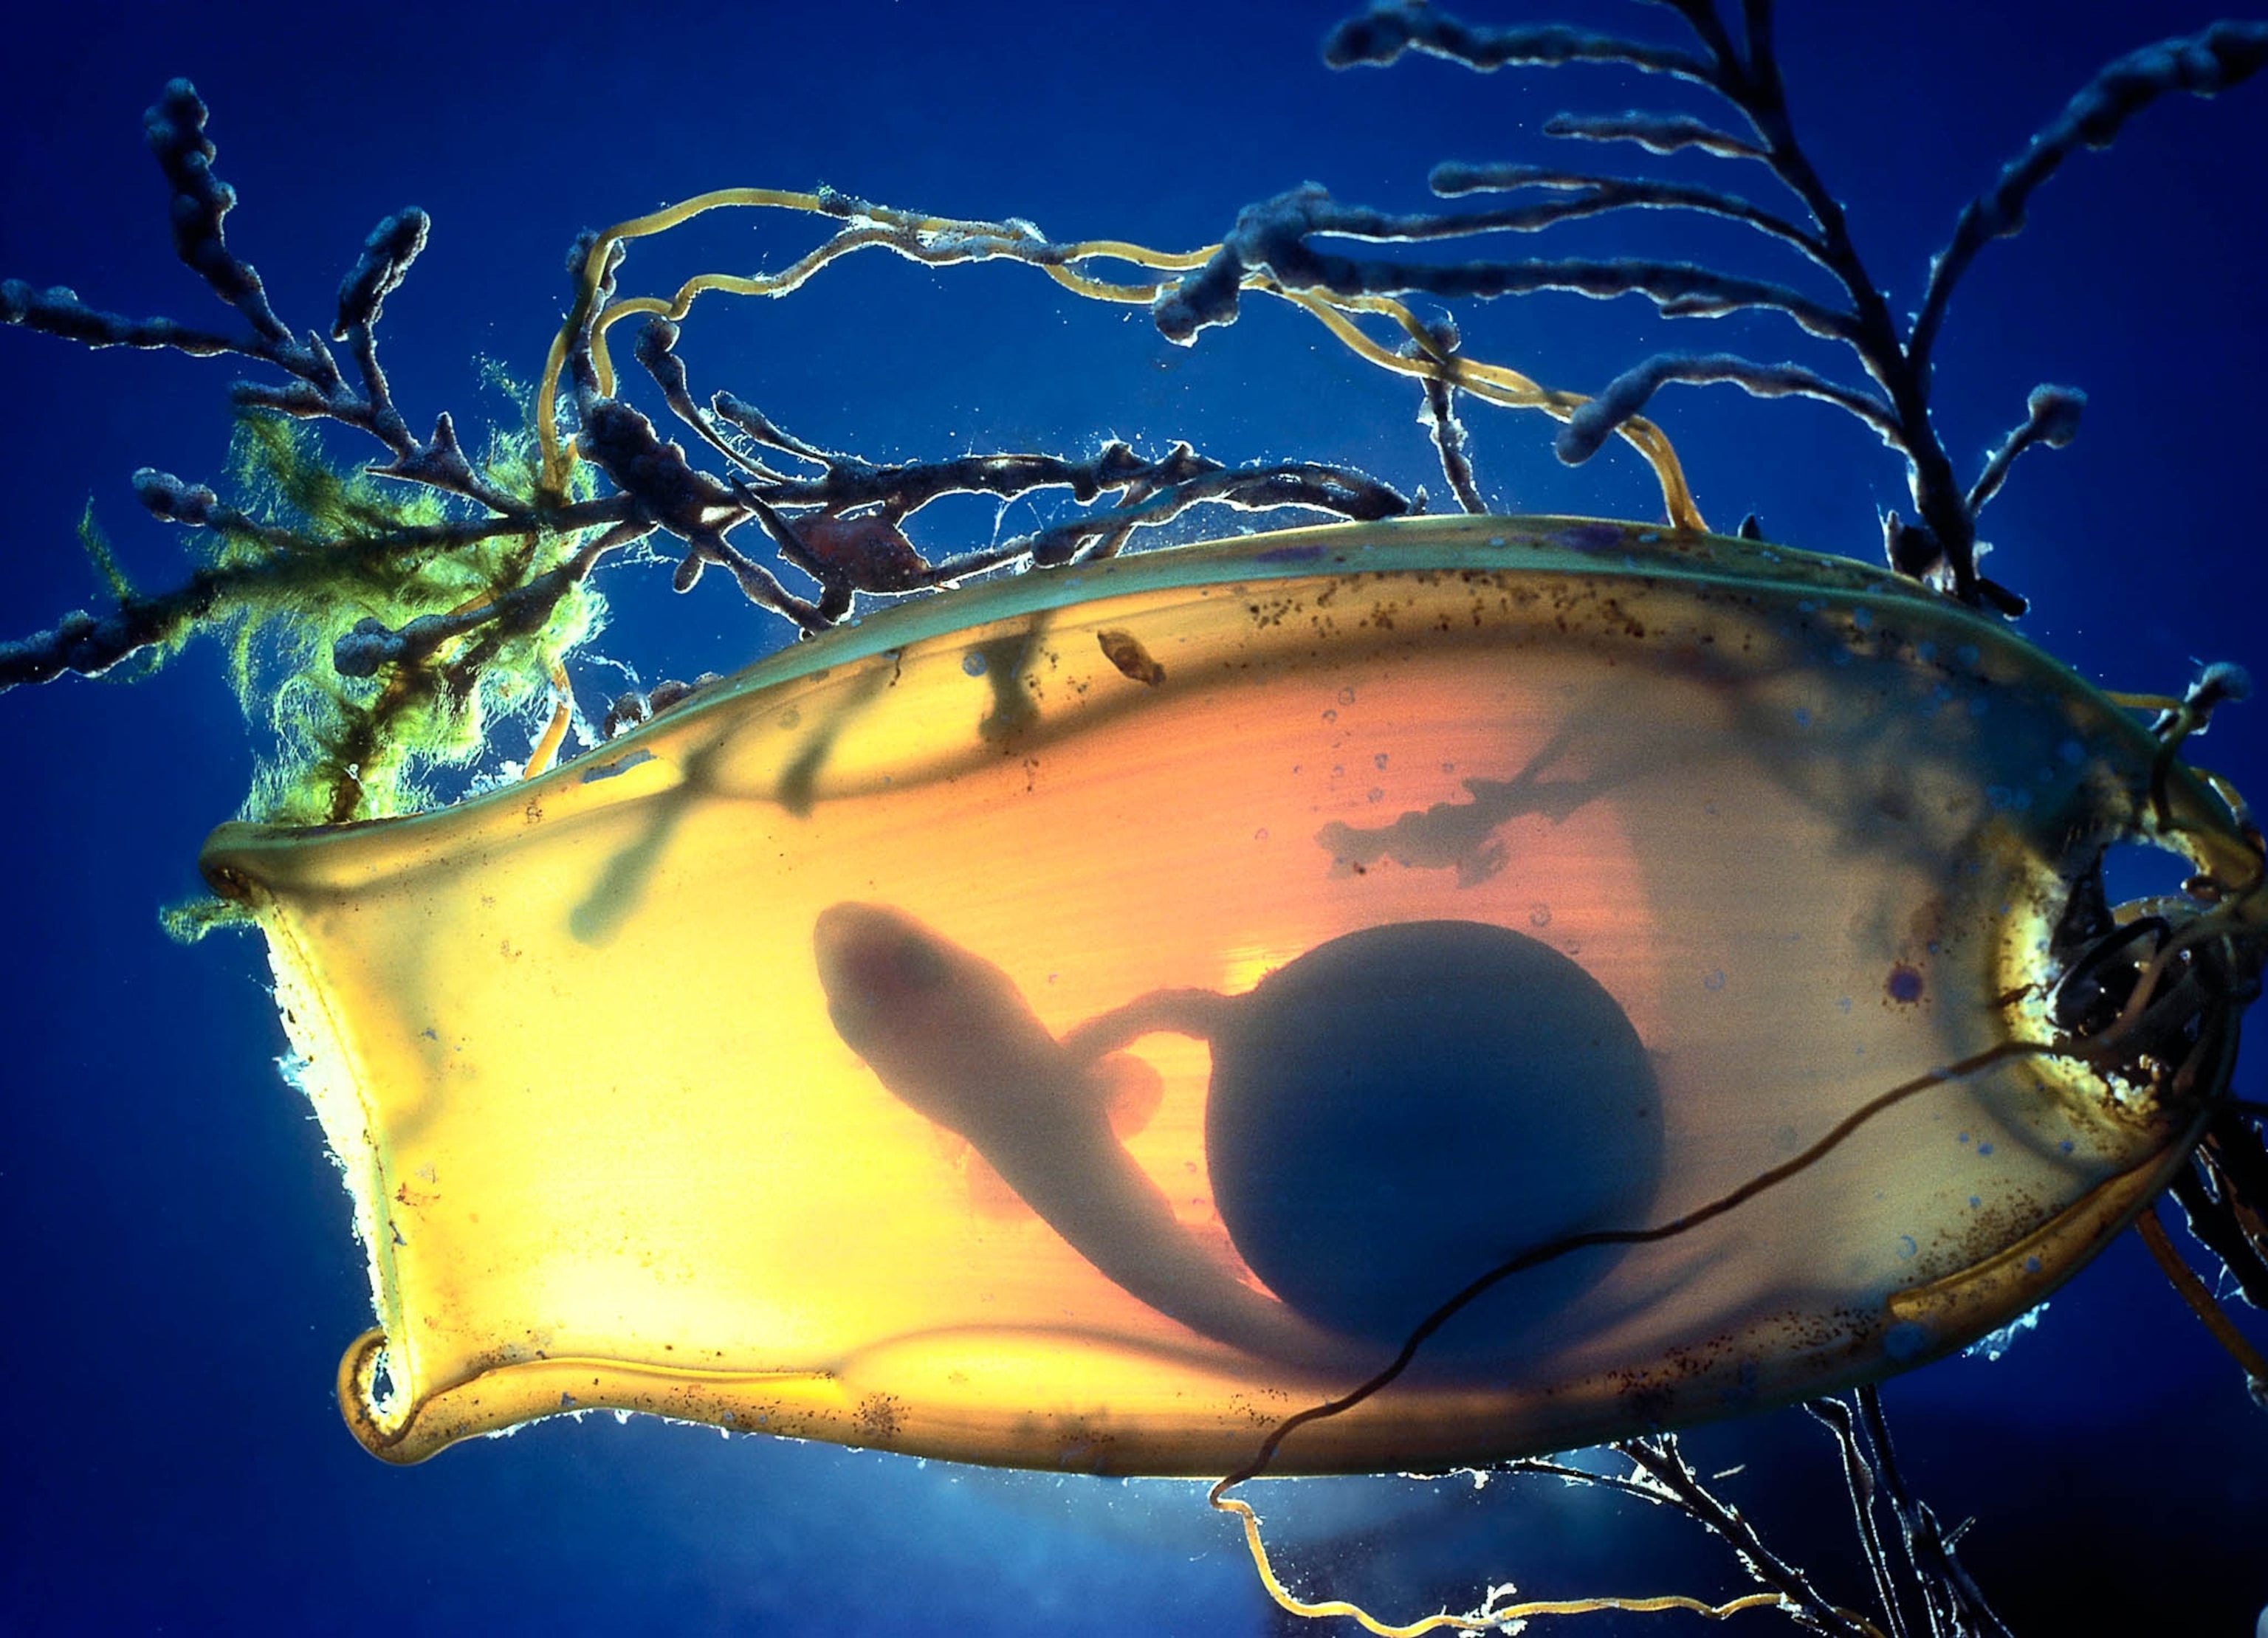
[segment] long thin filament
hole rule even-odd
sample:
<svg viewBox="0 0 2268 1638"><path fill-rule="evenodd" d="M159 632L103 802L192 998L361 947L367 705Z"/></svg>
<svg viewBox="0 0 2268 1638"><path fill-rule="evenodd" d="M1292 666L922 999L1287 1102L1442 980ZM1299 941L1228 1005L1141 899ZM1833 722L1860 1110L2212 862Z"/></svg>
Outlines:
<svg viewBox="0 0 2268 1638"><path fill-rule="evenodd" d="M1261 1581L1273 1600L1287 1612L1306 1618L1342 1617L1352 1620L1377 1638L1422 1638L1422 1634L1444 1630L1478 1632L1504 1628L1507 1624L1538 1616L1617 1611L1637 1612L1682 1611L1719 1620L1748 1610L1779 1607L1784 1602L1778 1593L1759 1591L1718 1605L1677 1594L1629 1598L1611 1596L1502 1605L1494 1602L1494 1593L1480 1611L1470 1614L1436 1613L1403 1625L1384 1624L1359 1605L1340 1598L1307 1603L1285 1588L1273 1568L1253 1509L1241 1500L1214 1495L1213 1506L1241 1517L1248 1549Z"/></svg>
<svg viewBox="0 0 2268 1638"><path fill-rule="evenodd" d="M576 457L556 426L558 383L574 339L587 323L591 359L600 392L611 393L615 378L605 333L622 320L642 313L682 320L697 297L709 291L776 297L793 292L829 261L873 245L923 262L1004 258L1035 265L1064 288L1087 299L1145 306L1170 286L1171 279L1116 283L1086 272L1080 264L1111 260L1171 275L1203 267L1219 250L1218 245L1168 253L1115 239L1054 245L1010 226L925 217L861 203L854 208L854 223L777 273L767 275L703 274L687 281L670 297L640 297L615 300L594 316L590 310L609 259L624 241L664 232L711 210L725 208L772 208L843 218L843 202L812 194L760 188L728 188L706 193L613 226L595 239L578 275L577 300L551 345L537 393L536 412L545 486L557 492ZM1307 310L1364 360L1395 372L1444 381L1504 408L1543 409L1564 422L1587 399L1545 388L1512 370L1443 351L1404 305L1383 297L1336 297L1283 290L1267 274L1248 274L1242 288L1280 297ZM1707 528L1668 440L1653 422L1633 417L1617 430L1653 466L1669 521L1679 529L1703 532ZM1418 345L1408 355L1388 350L1362 333L1347 315L1359 312L1381 313L1400 326ZM932 256L922 253L929 240L946 240Z"/></svg>
<svg viewBox="0 0 2268 1638"><path fill-rule="evenodd" d="M2235 1326L2202 1281L2176 1251L2154 1206L2145 1209L2136 1220L2136 1230L2182 1300L2246 1373L2254 1397L2268 1403L2268 1359Z"/></svg>

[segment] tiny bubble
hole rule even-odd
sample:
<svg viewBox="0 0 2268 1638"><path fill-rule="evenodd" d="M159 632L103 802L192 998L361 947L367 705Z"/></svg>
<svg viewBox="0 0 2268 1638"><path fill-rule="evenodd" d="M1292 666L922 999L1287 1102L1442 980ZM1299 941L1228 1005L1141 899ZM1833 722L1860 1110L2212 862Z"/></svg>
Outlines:
<svg viewBox="0 0 2268 1638"><path fill-rule="evenodd" d="M1351 705L1355 702L1356 695L1355 690L1350 686L1342 688L1337 694L1338 702L1342 705Z"/></svg>
<svg viewBox="0 0 2268 1638"><path fill-rule="evenodd" d="M1551 913L1547 904L1538 903L1531 906L1528 919L1530 925L1539 929L1549 926L1551 921Z"/></svg>
<svg viewBox="0 0 2268 1638"><path fill-rule="evenodd" d="M1381 788L1373 787L1366 792L1366 799L1370 802L1374 804L1382 800L1384 793Z"/></svg>
<svg viewBox="0 0 2268 1638"><path fill-rule="evenodd" d="M1705 989L1712 992L1721 991L1726 982L1726 973L1721 970L1714 970L1705 976L1703 982Z"/></svg>
<svg viewBox="0 0 2268 1638"><path fill-rule="evenodd" d="M1381 753L1373 756L1373 765L1376 769L1383 770L1388 767L1389 760L1389 753Z"/></svg>
<svg viewBox="0 0 2268 1638"><path fill-rule="evenodd" d="M982 650L972 650L964 654L961 662L961 668L966 674L971 677L983 676L987 669L987 659Z"/></svg>
<svg viewBox="0 0 2268 1638"><path fill-rule="evenodd" d="M1254 834L1254 841L1265 842L1269 837L1268 828L1263 827L1256 830Z"/></svg>
<svg viewBox="0 0 2268 1638"><path fill-rule="evenodd" d="M1326 709L1322 715L1322 720L1326 723L1335 723L1338 715L1335 709Z"/></svg>
<svg viewBox="0 0 2268 1638"><path fill-rule="evenodd" d="M1980 1143L1977 1147L1977 1152L1981 1157L1991 1155L1993 1151L1993 1146L1990 1142Z"/></svg>
<svg viewBox="0 0 2268 1638"><path fill-rule="evenodd" d="M1918 1254L1918 1242L1911 1236L1900 1236L1897 1244L1897 1256L1902 1260L1910 1260Z"/></svg>

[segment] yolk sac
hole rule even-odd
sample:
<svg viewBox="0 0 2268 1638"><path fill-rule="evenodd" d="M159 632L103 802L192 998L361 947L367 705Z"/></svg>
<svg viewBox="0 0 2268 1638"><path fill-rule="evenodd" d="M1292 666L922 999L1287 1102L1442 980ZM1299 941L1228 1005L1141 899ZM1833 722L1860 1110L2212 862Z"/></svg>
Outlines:
<svg viewBox="0 0 2268 1638"><path fill-rule="evenodd" d="M1460 920L1385 924L1328 941L1270 975L1237 1005L1217 1035L1205 1135L1217 1208L1246 1262L1290 1305L1324 1327L1392 1348L1462 1287L1512 1256L1573 1231L1645 1223L1663 1172L1664 1125L1653 1074L1635 1030L1612 995L1577 964L1539 941L1500 926ZM1432 1364L1478 1348L1506 1357L1505 1339L1551 1324L1611 1267L1620 1250L1596 1246L1510 1277L1456 1318L1425 1351Z"/></svg>

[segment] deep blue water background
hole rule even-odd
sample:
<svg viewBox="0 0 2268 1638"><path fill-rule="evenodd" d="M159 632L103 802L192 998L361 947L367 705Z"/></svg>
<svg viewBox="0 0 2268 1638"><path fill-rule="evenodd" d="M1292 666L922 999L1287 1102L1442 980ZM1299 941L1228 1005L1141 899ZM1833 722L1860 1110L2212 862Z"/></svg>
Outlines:
<svg viewBox="0 0 2268 1638"><path fill-rule="evenodd" d="M246 790L252 746L208 644L138 687L70 680L0 699L11 934L0 969L0 1631L1261 1634L1284 1623L1196 1486L1005 1475L607 1417L549 1423L399 1472L364 1456L338 1423L331 1373L369 1310L343 1195L306 1110L273 1068L282 1044L251 938L167 944L154 911L192 892L196 844ZM172 256L139 114L168 76L195 78L242 205L228 226L290 322L318 325L365 231L404 203L432 212L432 245L387 308L384 355L412 423L504 413L475 382L479 358L534 374L565 299L560 258L572 232L725 184L834 185L899 205L1175 246L1214 239L1241 203L1312 177L1347 198L1416 209L1435 158L1637 159L1540 139L1551 111L1676 102L1658 84L1602 70L1476 77L1431 61L1334 76L1315 54L1331 5L970 4L126 6L98 1L19 11L5 27L0 275L72 285L99 306L221 324L227 317ZM2028 459L1987 518L1996 574L2036 599L2026 633L2115 687L2177 689L2198 657L2264 667L2258 388L2268 371L2259 276L2268 224L2268 83L2150 110L2109 153L2078 158L1970 274L1941 345L1937 400L1949 447L1972 463L2046 379L2092 394L2080 444ZM1912 1476L1945 1516L1978 1517L1963 1553L2019 1631L2246 1634L2268 1595L2268 1421L2128 1236L2070 1286L2007 1358L1935 1365L1886 1390ZM1303 318L1260 307L1188 353L1012 266L931 272L877 257L841 265L788 305L698 311L685 349L700 389L728 385L808 437L878 457L1186 437L1224 459L1315 456L1442 489L1409 391L1353 362ZM1787 5L1780 38L1797 121L1880 280L1907 306L1959 205L2107 57L2215 15L2192 0L1856 4ZM1 623L14 635L95 596L70 532L89 496L144 584L178 574L178 547L126 486L136 466L217 475L231 363L114 351L0 334ZM1739 1590L1725 1556L1685 1528L1587 1494L1383 1480L1270 1487L1262 1496L1300 1577L1407 1616L1515 1578L1528 1593ZM1900 466L1855 424L1822 408L1675 388L1657 406L1716 524L1756 509L1776 540L1872 556L1875 508L1904 499ZM1547 297L1467 313L1473 351L1580 389L1663 344L1841 362L1768 318L1664 326L1642 305ZM1846 1602L1864 1598L1827 1442L1793 1412L1693 1436L1734 1497ZM608 650L654 677L738 665L780 635L717 582L674 600L656 572L620 569ZM1627 459L1559 469L1542 422L1469 407L1484 487L1506 509L1652 516L1651 484ZM644 287L810 242L779 219L726 222L633 259ZM1790 271L1730 230L1612 220L1566 234L1565 251L1701 253ZM2206 761L2268 789L2268 706L2217 725ZM1668 32L1651 10L1572 1L1473 12ZM988 538L990 509L970 508L922 532L933 552ZM1597 1620L1576 1631L1697 1632L1674 1616Z"/></svg>

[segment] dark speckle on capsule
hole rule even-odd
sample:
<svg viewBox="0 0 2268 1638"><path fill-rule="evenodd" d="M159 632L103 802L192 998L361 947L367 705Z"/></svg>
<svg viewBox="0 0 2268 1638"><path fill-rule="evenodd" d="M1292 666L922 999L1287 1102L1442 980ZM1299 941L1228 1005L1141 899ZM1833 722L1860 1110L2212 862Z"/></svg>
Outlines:
<svg viewBox="0 0 2268 1638"><path fill-rule="evenodd" d="M1925 986L1922 973L1915 967L1901 963L1892 968L1886 981L1885 990L1890 1000L1904 1006L1918 1003L1923 995Z"/></svg>

